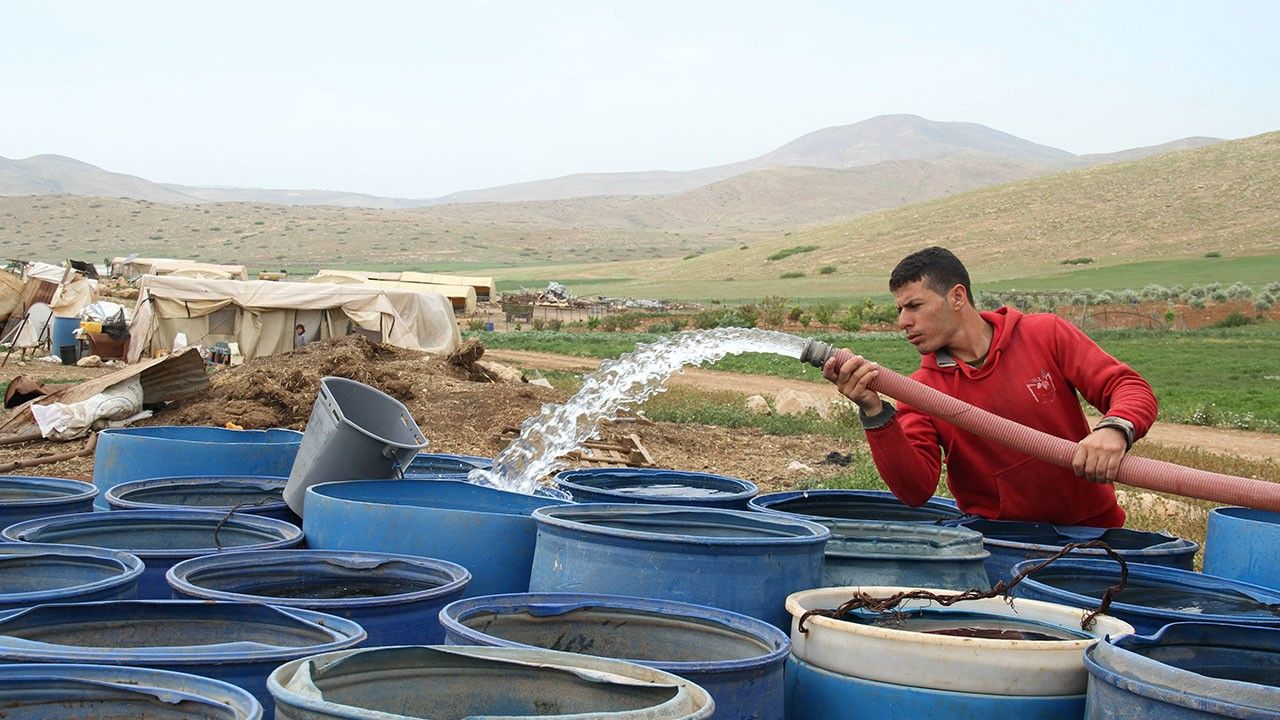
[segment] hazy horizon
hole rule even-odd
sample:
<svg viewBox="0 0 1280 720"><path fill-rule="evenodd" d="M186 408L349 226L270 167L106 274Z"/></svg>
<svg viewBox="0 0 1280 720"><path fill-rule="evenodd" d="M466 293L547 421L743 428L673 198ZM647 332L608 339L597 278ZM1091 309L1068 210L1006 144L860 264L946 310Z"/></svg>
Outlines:
<svg viewBox="0 0 1280 720"><path fill-rule="evenodd" d="M65 2L10 6L0 36L7 113L0 116L0 157L58 154L159 182L212 186L336 190L415 198L578 173L698 168L751 158L814 130L902 112L935 120L974 122L1077 154L1110 152L1198 135L1237 138L1280 129L1280 98L1274 73L1280 54L1269 35L1280 22L1280 6L1267 3L985 3L971 7L931 2L909 8L849 7L844 4L654 3L638 6L604 3L370 3L355 8L337 3L99 4Z"/></svg>

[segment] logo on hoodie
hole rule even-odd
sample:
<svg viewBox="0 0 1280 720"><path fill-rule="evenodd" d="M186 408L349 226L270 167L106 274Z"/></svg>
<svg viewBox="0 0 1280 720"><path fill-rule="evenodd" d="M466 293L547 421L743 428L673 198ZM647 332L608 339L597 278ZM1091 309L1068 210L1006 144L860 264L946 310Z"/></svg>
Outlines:
<svg viewBox="0 0 1280 720"><path fill-rule="evenodd" d="M1026 385L1036 403L1045 403L1056 401L1055 384L1048 370L1043 370L1040 374L1027 382Z"/></svg>

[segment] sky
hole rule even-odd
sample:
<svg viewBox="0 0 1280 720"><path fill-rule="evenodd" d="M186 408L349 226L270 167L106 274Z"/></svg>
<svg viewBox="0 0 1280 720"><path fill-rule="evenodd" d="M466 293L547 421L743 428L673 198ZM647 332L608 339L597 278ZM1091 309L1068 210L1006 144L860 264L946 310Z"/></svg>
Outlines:
<svg viewBox="0 0 1280 720"><path fill-rule="evenodd" d="M1232 139L1280 129L1280 3L1163 1L857 2L642 1L630 2L431 2L104 2L6 1L0 19L0 156L16 159L51 152L152 180L197 185L343 190L412 198L575 173L697 168L755 157L811 131L893 112L977 123L1076 153L1109 152L1198 134Z"/></svg>

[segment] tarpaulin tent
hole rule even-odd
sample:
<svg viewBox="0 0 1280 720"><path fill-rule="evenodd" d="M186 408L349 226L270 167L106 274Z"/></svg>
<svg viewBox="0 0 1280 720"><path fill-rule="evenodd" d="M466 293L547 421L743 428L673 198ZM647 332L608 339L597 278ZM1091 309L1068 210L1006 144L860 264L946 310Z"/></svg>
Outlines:
<svg viewBox="0 0 1280 720"><path fill-rule="evenodd" d="M132 338L128 360L135 362L144 355L170 349L178 332L185 334L188 343L208 346L219 340L236 341L244 359L282 353L294 349L294 325L304 325L311 340L319 340L359 331L381 341L401 347L437 353L451 352L461 342L451 304L444 296L362 285L197 279L168 276L144 276L139 284L139 301L130 327Z"/></svg>
<svg viewBox="0 0 1280 720"><path fill-rule="evenodd" d="M391 288L414 292L425 292L446 296L451 302L456 314L469 315L475 312L477 303L477 293L473 287L465 285L447 285L391 279L386 278L393 273L366 273L358 271L335 271L325 270L308 280L309 283L363 284L375 287Z"/></svg>
<svg viewBox="0 0 1280 720"><path fill-rule="evenodd" d="M140 257L113 257L111 265L111 276L120 276L131 279L145 275L168 275L180 271L190 276L197 276L220 279L247 280L245 265L205 263L189 260L166 258L141 258Z"/></svg>

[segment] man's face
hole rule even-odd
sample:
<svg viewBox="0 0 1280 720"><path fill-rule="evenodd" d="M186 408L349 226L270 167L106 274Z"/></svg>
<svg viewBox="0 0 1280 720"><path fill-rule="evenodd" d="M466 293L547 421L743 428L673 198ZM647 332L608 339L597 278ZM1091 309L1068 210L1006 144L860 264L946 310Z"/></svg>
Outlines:
<svg viewBox="0 0 1280 720"><path fill-rule="evenodd" d="M913 281L893 292L898 310L898 326L904 330L907 339L922 355L932 353L946 346L954 334L959 322L959 317L946 298L929 287L922 281Z"/></svg>

